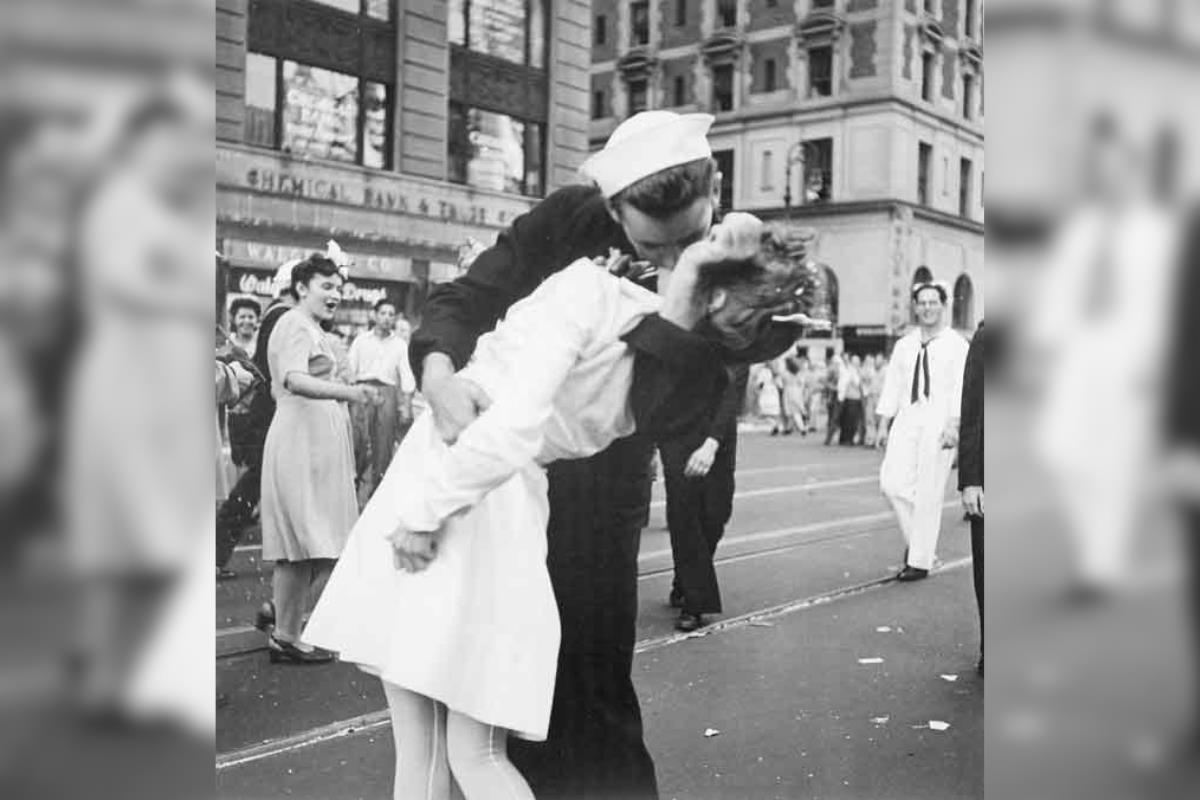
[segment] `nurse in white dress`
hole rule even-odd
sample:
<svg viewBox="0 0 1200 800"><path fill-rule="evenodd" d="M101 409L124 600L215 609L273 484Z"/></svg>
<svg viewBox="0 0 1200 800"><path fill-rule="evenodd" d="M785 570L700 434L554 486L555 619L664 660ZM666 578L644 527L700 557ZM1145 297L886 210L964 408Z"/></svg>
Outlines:
<svg viewBox="0 0 1200 800"><path fill-rule="evenodd" d="M947 290L939 284L921 284L913 288L912 296L920 325L897 341L886 371L877 411L880 418L877 441L886 441L886 450L880 473L880 487L894 511L907 547L907 560L897 578L906 581L924 579L933 565L940 531L945 491L957 444L963 378L968 342L959 334L945 325Z"/></svg>
<svg viewBox="0 0 1200 800"><path fill-rule="evenodd" d="M531 295L512 307L498 328L481 338L463 375L484 388L494 403L449 446L443 442L429 413L418 418L360 518L303 635L306 642L339 652L341 657L382 678L391 708L398 751L395 797L449 797L445 760L466 797L533 797L504 754L506 733L541 741L547 734L560 636L556 605L546 567L548 504L544 466L554 460L588 457L635 430L629 399L635 358L621 338L649 314L738 346L763 330L763 295L791 296L804 275L803 258L796 258L752 216L735 213L682 256L662 297L582 258L549 278ZM431 562L413 554L434 552Z"/></svg>

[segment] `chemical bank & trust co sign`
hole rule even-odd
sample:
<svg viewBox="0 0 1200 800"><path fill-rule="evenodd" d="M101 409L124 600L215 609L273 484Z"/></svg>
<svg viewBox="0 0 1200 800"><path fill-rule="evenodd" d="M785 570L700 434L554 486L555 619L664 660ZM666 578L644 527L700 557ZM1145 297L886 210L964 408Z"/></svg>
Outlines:
<svg viewBox="0 0 1200 800"><path fill-rule="evenodd" d="M217 186L304 201L350 206L365 210L391 212L473 229L503 229L532 206L534 200L525 198L359 167L298 159L286 154L223 145L217 152Z"/></svg>

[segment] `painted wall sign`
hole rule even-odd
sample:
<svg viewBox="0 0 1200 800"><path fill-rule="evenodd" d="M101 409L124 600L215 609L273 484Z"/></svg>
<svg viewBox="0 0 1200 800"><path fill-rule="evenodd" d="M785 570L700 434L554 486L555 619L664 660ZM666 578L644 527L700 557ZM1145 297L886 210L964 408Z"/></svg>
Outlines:
<svg viewBox="0 0 1200 800"><path fill-rule="evenodd" d="M291 158L285 154L222 145L217 152L217 182L219 187L248 190L276 196L333 203L375 210L381 210L446 222L497 229L505 228L519 215L529 210L537 200L396 174Z"/></svg>
<svg viewBox="0 0 1200 800"><path fill-rule="evenodd" d="M231 238L224 240L223 255L237 263L274 270L282 263L295 258L304 258L314 251L323 251L325 248L305 247L265 243ZM346 253L351 259L350 272L352 276L379 280L402 281L411 282L416 280L411 259L404 257L367 254L347 249Z"/></svg>

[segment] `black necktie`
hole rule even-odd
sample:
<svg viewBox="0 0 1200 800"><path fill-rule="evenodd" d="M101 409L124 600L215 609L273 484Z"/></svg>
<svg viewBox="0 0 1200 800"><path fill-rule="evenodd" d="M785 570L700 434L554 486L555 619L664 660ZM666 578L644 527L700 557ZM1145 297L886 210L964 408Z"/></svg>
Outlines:
<svg viewBox="0 0 1200 800"><path fill-rule="evenodd" d="M924 396L927 400L930 395L930 380L927 348L933 339L922 343L914 367L911 389L911 402L914 404L918 402L920 395L920 380L923 375L924 382Z"/></svg>

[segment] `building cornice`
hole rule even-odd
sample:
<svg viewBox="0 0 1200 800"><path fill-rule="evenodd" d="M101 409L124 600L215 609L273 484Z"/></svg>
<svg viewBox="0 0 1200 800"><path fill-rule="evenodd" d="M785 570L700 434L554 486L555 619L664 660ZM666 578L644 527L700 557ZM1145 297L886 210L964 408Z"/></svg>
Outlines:
<svg viewBox="0 0 1200 800"><path fill-rule="evenodd" d="M808 221L823 217L871 214L896 215L906 209L913 218L931 222L982 236L986 229L982 222L952 214L933 208L898 199L869 200L834 202L787 207L748 208L744 209L765 221Z"/></svg>

